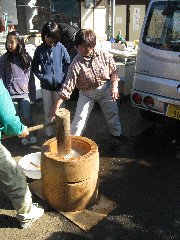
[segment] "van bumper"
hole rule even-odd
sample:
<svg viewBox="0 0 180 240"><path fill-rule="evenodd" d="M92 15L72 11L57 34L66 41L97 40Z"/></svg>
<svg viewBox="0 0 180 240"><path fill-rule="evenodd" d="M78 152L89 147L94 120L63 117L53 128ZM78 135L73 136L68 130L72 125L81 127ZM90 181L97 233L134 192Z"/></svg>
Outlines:
<svg viewBox="0 0 180 240"><path fill-rule="evenodd" d="M132 105L136 107L141 109L146 110L167 116L169 116L169 108L171 110L177 111L177 114L180 115L180 84L180 80L176 80L163 78L155 76L140 73L136 72L134 76L133 87L131 90L131 97ZM174 114L170 114L170 118Z"/></svg>
<svg viewBox="0 0 180 240"><path fill-rule="evenodd" d="M180 120L180 100L178 99L174 99L146 92L140 91L141 90L132 89L131 92L131 102L134 107L145 110L153 112L169 117L175 118ZM176 108L174 108L176 112L175 114L175 112L169 115L169 108L172 106ZM153 100L150 100L154 103L149 105L146 103L146 99L149 98ZM143 100L137 102L135 98L142 99Z"/></svg>

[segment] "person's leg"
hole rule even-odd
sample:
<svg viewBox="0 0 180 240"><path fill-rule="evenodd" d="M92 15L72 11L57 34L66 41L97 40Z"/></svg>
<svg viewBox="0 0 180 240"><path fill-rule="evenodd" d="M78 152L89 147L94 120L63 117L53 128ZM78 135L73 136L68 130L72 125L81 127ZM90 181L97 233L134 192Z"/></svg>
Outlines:
<svg viewBox="0 0 180 240"><path fill-rule="evenodd" d="M32 117L31 111L31 107L30 100L29 98L21 98L23 99L19 99L19 108L21 113L22 119L23 117L24 122L28 127L33 126L34 126L34 121Z"/></svg>
<svg viewBox="0 0 180 240"><path fill-rule="evenodd" d="M108 125L110 129L111 134L114 136L120 136L121 134L121 125L119 117L118 107L117 102L112 100L112 98L110 94L110 83L108 82L104 84L104 85L100 90L101 94L99 95L101 96L98 100L98 102L101 108L106 120Z"/></svg>
<svg viewBox="0 0 180 240"><path fill-rule="evenodd" d="M50 123L51 119L52 109L54 106L55 102L59 99L59 95L58 92L54 91L50 91L48 90L42 89L42 95L43 105L44 113L45 125L49 123ZM49 138L53 137L55 133L54 127L52 126L48 127L46 127L45 131L46 133L46 137ZM65 105L61 106L62 107Z"/></svg>
<svg viewBox="0 0 180 240"><path fill-rule="evenodd" d="M24 120L25 126L26 124L29 128L30 127L35 125L34 122L31 112L31 108L30 99L28 98L21 98L23 99L19 99L19 108L21 113L22 119ZM29 140L29 143L34 144L37 142L37 136L36 138L37 132L33 132L35 133L30 133L29 137L27 138L25 138ZM26 139L22 139L21 142L22 144L22 141L26 141L24 140Z"/></svg>
<svg viewBox="0 0 180 240"><path fill-rule="evenodd" d="M20 117L19 118L21 119L22 123L23 121L20 109L20 105L19 102L20 104L20 99L12 99L12 100L14 104L14 106L16 110L16 115ZM30 142L29 135L28 137L22 138L20 139L20 143L24 146L28 145Z"/></svg>
<svg viewBox="0 0 180 240"><path fill-rule="evenodd" d="M12 203L18 214L22 214L23 213L28 212L31 206L32 202L31 194L27 184L25 175L24 174L21 167L17 165L16 161L12 158L10 153L1 143L0 146L0 189L9 197L12 202Z"/></svg>
<svg viewBox="0 0 180 240"><path fill-rule="evenodd" d="M21 115L19 107L19 100L17 99L12 99L16 112L16 115L20 117L21 120Z"/></svg>
<svg viewBox="0 0 180 240"><path fill-rule="evenodd" d="M79 97L77 103L75 115L73 120L71 124L71 135L80 136L82 135L85 129L89 116L94 104L94 100L92 98L85 96L80 90L79 95Z"/></svg>
<svg viewBox="0 0 180 240"><path fill-rule="evenodd" d="M41 208L37 207L36 205L32 203L32 197L26 181L26 178L22 170L22 169L11 156L10 152L1 144L0 145L0 188L9 198L12 202L13 206L17 212L16 218L18 219L22 228L26 228L31 227L32 223L42 216L44 212L45 211Z"/></svg>

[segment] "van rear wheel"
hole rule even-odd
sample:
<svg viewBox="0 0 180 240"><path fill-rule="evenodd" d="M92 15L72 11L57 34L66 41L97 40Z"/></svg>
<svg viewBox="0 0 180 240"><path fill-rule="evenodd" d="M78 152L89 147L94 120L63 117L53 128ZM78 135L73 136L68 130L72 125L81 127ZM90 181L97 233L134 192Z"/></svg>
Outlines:
<svg viewBox="0 0 180 240"><path fill-rule="evenodd" d="M153 142L153 148L155 153L158 154L165 154L180 144L180 139L179 135L180 123L175 121L170 121L163 123L155 129L154 133Z"/></svg>

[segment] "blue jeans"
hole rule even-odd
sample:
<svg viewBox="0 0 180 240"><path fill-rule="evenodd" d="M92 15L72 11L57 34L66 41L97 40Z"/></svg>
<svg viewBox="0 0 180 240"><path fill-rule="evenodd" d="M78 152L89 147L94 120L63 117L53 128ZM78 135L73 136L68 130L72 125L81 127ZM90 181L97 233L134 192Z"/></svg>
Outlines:
<svg viewBox="0 0 180 240"><path fill-rule="evenodd" d="M116 101L113 101L111 96L110 93L110 83L108 80L103 86L99 87L96 89L85 91L80 91L79 93L79 97L77 103L75 115L73 120L71 124L71 133L72 135L81 136L83 133L85 129L89 116L94 105L94 102L98 102L105 117L107 123L110 129L111 134L114 136L120 136L121 134L121 125L118 112L118 107Z"/></svg>
<svg viewBox="0 0 180 240"><path fill-rule="evenodd" d="M31 108L30 99L28 98L15 98L17 99L12 99L16 110L17 115L18 115L26 126L31 127L29 126L34 126L34 122L31 114Z"/></svg>

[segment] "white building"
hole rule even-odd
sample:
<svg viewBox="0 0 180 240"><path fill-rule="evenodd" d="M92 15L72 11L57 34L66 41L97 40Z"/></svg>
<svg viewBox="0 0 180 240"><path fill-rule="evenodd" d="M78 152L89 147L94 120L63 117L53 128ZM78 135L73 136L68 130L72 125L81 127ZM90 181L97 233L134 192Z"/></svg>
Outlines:
<svg viewBox="0 0 180 240"><path fill-rule="evenodd" d="M23 34L28 34L34 32L40 32L45 22L54 19L63 22L67 22L75 24L81 28L91 28L96 33L99 38L107 39L111 33L115 38L117 35L119 30L120 30L125 39L131 41L139 38L140 31L146 8L149 1L147 0L67 0L7 0L9 1L0 0L0 16L3 20L5 16L8 25L15 25L18 30Z"/></svg>

